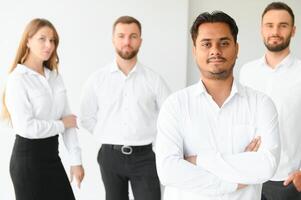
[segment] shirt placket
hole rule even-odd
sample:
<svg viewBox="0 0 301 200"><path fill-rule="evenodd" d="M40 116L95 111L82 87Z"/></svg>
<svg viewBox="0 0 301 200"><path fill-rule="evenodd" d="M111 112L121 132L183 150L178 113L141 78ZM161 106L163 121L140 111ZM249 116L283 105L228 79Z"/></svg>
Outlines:
<svg viewBox="0 0 301 200"><path fill-rule="evenodd" d="M219 115L220 109L209 94L206 94L206 100L207 104L206 108L208 117L207 116L209 126L211 130L210 138L211 144L212 144L215 151L218 151L218 145L216 137L218 131L218 127Z"/></svg>

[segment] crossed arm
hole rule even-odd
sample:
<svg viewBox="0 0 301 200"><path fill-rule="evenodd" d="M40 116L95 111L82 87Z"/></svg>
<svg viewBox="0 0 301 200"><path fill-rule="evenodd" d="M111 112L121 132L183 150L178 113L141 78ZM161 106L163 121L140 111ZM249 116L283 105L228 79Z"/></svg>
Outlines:
<svg viewBox="0 0 301 200"><path fill-rule="evenodd" d="M259 148L261 143L261 139L259 135L258 137L255 137L248 145L245 149L244 152L257 152ZM193 155L195 156L190 156L184 157L185 160L195 165L197 165L197 155ZM238 184L237 190L241 189L246 187L248 185L239 183Z"/></svg>
<svg viewBox="0 0 301 200"><path fill-rule="evenodd" d="M279 147L278 120L277 113L273 105L270 101L263 102L259 110L256 128L256 132L263 133L260 138L255 138L246 148L244 152L237 153L229 155L214 151L208 151L198 152L197 158L183 157L184 153L185 128L181 127L181 121L182 117L180 113L178 102L173 99L168 99L165 103L160 112L158 120L158 130L156 154L156 158L158 174L162 184L208 195L218 195L227 194L244 187L249 184L257 184L262 183L270 179L273 175L277 168L279 157L280 145Z"/></svg>

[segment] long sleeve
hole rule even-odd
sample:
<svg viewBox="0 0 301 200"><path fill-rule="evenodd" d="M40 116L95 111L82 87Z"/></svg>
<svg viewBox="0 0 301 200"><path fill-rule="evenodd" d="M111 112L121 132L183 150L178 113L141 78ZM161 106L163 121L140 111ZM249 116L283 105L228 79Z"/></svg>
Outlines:
<svg viewBox="0 0 301 200"><path fill-rule="evenodd" d="M16 134L19 134L25 137L33 139L38 138L42 138L56 135L64 131L64 123L60 120L49 120L37 119L34 114L32 105L29 99L24 85L22 82L22 75L17 76L10 76L7 83L6 88L6 92L5 101L9 112L11 117L12 124Z"/></svg>
<svg viewBox="0 0 301 200"><path fill-rule="evenodd" d="M171 92L168 86L164 80L159 76L158 77L156 93L156 97L157 97L156 99L159 110L166 99L170 94Z"/></svg>
<svg viewBox="0 0 301 200"><path fill-rule="evenodd" d="M93 133L93 131L96 125L97 121L98 104L97 99L94 88L95 86L95 76L91 76L85 85L83 89L81 98L79 120L82 127L86 129L91 133Z"/></svg>
<svg viewBox="0 0 301 200"><path fill-rule="evenodd" d="M225 181L205 170L188 162L183 159L183 138L181 134L181 123L179 119L182 113L175 108L179 106L173 106L170 98L168 98L161 108L158 120L158 130L156 150L156 158L158 174L163 185L170 186L206 195L219 195L234 192L237 188L237 184Z"/></svg>
<svg viewBox="0 0 301 200"><path fill-rule="evenodd" d="M255 184L262 183L270 179L276 171L278 165L280 154L280 148L278 124L278 117L276 109L274 105L270 99L264 98L258 107L257 120L258 126L256 130L256 134L261 136L262 144L257 152L244 152L232 155L224 155L218 152L199 152L197 159L197 166L207 170L213 174L227 181L232 182L246 184Z"/></svg>
<svg viewBox="0 0 301 200"><path fill-rule="evenodd" d="M68 151L70 158L70 164L74 166L75 165L81 165L82 161L81 160L81 148L80 148L78 139L77 132L75 128L67 128L62 134L63 140L66 147ZM72 114L70 109L68 100L66 92L64 92L65 99L64 106L65 104L63 112L62 117Z"/></svg>

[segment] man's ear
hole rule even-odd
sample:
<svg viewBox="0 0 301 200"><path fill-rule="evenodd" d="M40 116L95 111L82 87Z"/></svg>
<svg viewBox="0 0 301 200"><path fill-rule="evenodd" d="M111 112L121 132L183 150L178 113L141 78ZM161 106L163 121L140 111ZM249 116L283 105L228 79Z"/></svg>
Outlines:
<svg viewBox="0 0 301 200"><path fill-rule="evenodd" d="M192 53L195 58L196 51L196 48L194 44L192 46Z"/></svg>
<svg viewBox="0 0 301 200"><path fill-rule="evenodd" d="M294 37L295 35L296 30L296 26L293 26L291 37Z"/></svg>

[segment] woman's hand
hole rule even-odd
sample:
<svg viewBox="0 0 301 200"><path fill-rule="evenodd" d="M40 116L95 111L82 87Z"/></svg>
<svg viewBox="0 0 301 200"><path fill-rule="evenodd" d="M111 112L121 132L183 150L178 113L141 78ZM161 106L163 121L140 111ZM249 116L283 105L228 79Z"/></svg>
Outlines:
<svg viewBox="0 0 301 200"><path fill-rule="evenodd" d="M63 123L65 128L77 128L77 119L76 121L77 117L75 115L71 114L71 115L66 116L61 119Z"/></svg>
<svg viewBox="0 0 301 200"><path fill-rule="evenodd" d="M82 165L79 165L75 166L71 166L70 171L70 182L74 181L73 180L73 176L74 177L77 183L78 188L80 188L81 183L84 177L85 173L83 168Z"/></svg>

